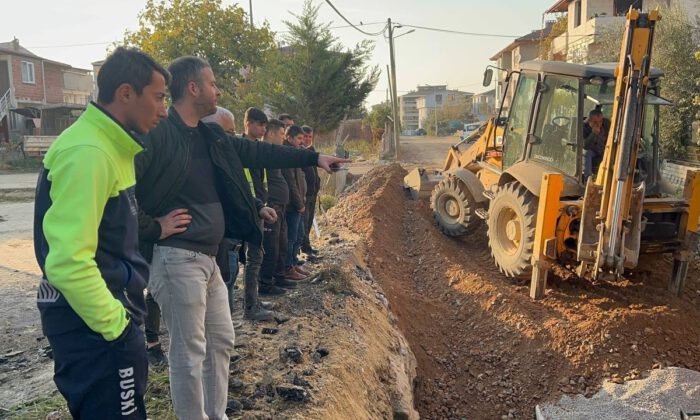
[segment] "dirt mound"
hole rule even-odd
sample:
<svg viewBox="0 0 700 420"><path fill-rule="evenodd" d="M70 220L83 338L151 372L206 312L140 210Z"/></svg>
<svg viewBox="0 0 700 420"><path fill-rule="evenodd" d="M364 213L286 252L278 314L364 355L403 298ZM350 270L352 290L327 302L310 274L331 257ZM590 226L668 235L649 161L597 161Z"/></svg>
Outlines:
<svg viewBox="0 0 700 420"><path fill-rule="evenodd" d="M564 393L594 395L605 377L617 382L643 377L649 369L670 365L700 370L700 290L698 265L691 268L684 297L678 299L665 291L671 263L667 258L647 258L641 268L629 278L615 282L595 284L577 277L561 266L552 277L546 299L535 302L528 297L528 283L507 279L498 272L490 256L484 232L457 239L442 236L434 225L427 203L408 200L401 186L404 171L396 164L372 170L331 212L333 219L366 238L369 267L382 286L417 359L416 405L424 418L458 417L477 418L511 417L530 417L537 402L556 399Z"/></svg>

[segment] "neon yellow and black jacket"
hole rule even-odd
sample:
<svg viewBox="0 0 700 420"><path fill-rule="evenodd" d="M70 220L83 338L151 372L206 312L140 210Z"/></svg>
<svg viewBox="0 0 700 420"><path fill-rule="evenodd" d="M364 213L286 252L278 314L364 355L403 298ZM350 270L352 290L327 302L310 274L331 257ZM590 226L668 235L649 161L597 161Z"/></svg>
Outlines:
<svg viewBox="0 0 700 420"><path fill-rule="evenodd" d="M144 289L149 267L138 251L138 213L134 191L135 179L133 157L143 149L139 143L113 118L93 102L75 123L61 134L45 156L36 191L34 237L36 257L43 273L37 299L45 335L56 335L87 326L108 341L118 338L126 327L129 317L140 325L145 313Z"/></svg>

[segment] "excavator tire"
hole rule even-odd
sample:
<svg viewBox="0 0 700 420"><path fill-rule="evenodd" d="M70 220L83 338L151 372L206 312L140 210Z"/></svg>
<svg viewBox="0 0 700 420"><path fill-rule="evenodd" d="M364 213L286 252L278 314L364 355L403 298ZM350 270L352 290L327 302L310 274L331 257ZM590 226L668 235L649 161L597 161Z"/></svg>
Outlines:
<svg viewBox="0 0 700 420"><path fill-rule="evenodd" d="M475 213L476 207L476 203L472 195L462 181L455 177L448 175L436 185L431 194L431 207L435 219L439 228L445 235L452 236L461 236L472 232L482 224L482 220Z"/></svg>
<svg viewBox="0 0 700 420"><path fill-rule="evenodd" d="M487 224L489 245L493 258L500 271L508 277L528 277L531 273L531 259L533 254L536 226L538 199L518 182L511 182L502 186L497 190L489 207Z"/></svg>

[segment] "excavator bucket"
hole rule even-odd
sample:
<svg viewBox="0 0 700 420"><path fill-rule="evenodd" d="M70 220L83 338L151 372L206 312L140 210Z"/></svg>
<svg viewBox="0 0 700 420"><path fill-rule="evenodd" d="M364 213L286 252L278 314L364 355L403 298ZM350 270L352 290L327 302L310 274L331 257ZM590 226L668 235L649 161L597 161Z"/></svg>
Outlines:
<svg viewBox="0 0 700 420"><path fill-rule="evenodd" d="M431 170L423 168L417 168L408 173L404 178L404 188L409 191L413 200L416 200L421 198L430 197L433 189L438 182L443 179L442 172L437 170Z"/></svg>

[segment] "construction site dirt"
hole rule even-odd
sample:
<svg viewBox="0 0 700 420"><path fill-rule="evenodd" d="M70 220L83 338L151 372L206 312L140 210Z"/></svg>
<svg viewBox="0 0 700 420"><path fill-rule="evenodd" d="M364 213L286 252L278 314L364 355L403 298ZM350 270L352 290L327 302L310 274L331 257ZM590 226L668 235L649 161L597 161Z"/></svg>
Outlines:
<svg viewBox="0 0 700 420"><path fill-rule="evenodd" d="M368 265L383 289L418 362L415 390L416 406L422 418L530 418L537 403L555 400L563 394L593 395L606 378L618 383L643 377L652 369L669 366L700 370L700 268L696 262L692 265L685 294L679 299L666 291L671 261L667 259L648 259L629 277L618 281L593 283L579 278L568 267L556 267L544 300L532 301L528 294L528 282L513 281L500 274L490 257L485 231L457 239L445 237L435 228L428 202L410 200L400 185L405 169L396 164L372 170L332 212L341 223L366 238Z"/></svg>
<svg viewBox="0 0 700 420"><path fill-rule="evenodd" d="M244 322L237 334L239 360L232 364L232 397L241 402L242 410L231 414L236 418L416 418L412 404L423 419L532 418L535 405L569 394L594 395L605 378L620 383L644 377L652 370L672 365L700 371L700 266L694 261L683 296L679 298L665 291L671 264L670 259L646 259L637 271L621 281L593 283L577 277L569 267L555 267L544 300L530 300L527 281L510 280L498 272L489 253L485 230L457 239L444 236L437 230L427 201L412 201L402 187L403 166L394 164L375 167L353 185L322 220L322 234L316 245L324 253L323 263L314 267L315 279L287 297L274 299L275 307L290 318L280 325ZM0 352L7 360L1 363L2 406L7 407L51 392L51 361L41 352L48 350L39 328L34 299L38 271L32 261L31 241L26 237L5 240L0 249L8 257L0 274L6 340L0 341ZM306 384L311 396L307 402L284 400L282 392L302 390ZM302 355L301 363L293 360L290 349Z"/></svg>

